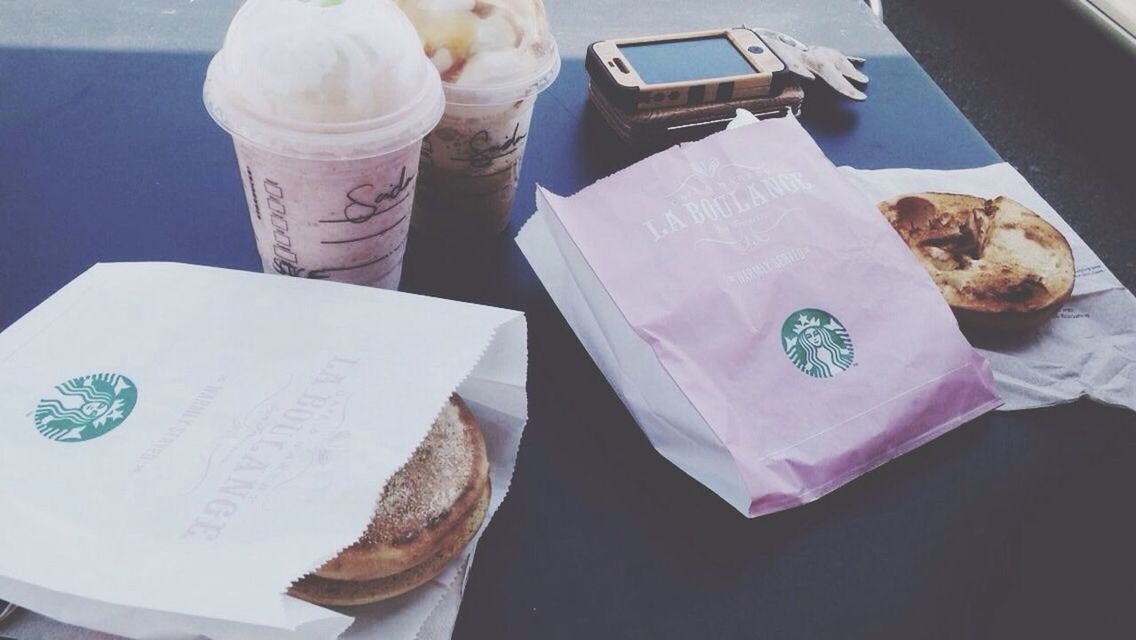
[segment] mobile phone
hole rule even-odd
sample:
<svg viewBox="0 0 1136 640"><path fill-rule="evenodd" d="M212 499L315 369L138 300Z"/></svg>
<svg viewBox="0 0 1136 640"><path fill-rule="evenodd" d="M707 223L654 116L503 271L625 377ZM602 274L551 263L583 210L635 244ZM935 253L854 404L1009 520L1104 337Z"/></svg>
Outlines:
<svg viewBox="0 0 1136 640"><path fill-rule="evenodd" d="M611 103L627 111L669 108L767 96L774 92L779 80L784 77L786 66L752 30L745 28L727 29L607 40L591 43L584 63L592 81Z"/></svg>

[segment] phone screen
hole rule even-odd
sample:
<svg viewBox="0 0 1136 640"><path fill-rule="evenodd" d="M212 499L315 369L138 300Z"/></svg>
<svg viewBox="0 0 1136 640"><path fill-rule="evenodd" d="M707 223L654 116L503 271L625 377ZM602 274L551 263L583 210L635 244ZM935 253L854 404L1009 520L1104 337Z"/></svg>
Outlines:
<svg viewBox="0 0 1136 640"><path fill-rule="evenodd" d="M752 74L756 72L726 36L722 35L702 38L619 45L620 51L646 84L655 84L708 79L729 76Z"/></svg>

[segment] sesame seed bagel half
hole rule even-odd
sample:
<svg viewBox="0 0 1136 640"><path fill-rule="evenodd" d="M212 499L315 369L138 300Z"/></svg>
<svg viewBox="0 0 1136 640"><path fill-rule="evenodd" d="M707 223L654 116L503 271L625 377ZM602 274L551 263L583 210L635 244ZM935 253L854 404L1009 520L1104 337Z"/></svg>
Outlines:
<svg viewBox="0 0 1136 640"><path fill-rule="evenodd" d="M488 494L488 461L483 437L477 422L460 397L454 394L450 398L423 441L405 465L390 479L385 487L370 525L359 540L315 571L316 576L338 580L372 580L400 573L435 555L460 535L464 520L478 501Z"/></svg>
<svg viewBox="0 0 1136 640"><path fill-rule="evenodd" d="M490 488L487 482L471 509L461 519L444 542L442 547L423 561L398 573L373 580L342 580L330 579L311 574L297 581L289 590L289 594L316 604L332 606L353 606L369 604L404 594L424 584L438 575L472 538L480 527L486 513L490 495Z"/></svg>

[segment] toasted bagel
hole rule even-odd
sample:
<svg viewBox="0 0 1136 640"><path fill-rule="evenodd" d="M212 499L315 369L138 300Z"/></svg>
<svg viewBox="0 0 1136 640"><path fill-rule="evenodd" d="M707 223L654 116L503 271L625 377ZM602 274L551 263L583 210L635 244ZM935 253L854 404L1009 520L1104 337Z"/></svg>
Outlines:
<svg viewBox="0 0 1136 640"><path fill-rule="evenodd" d="M469 509L456 524L441 547L423 561L398 573L373 580L342 580L330 579L311 574L294 583L288 594L316 604L332 606L350 606L368 604L387 599L406 593L424 584L439 574L445 566L473 538L486 514L490 493L490 486L486 483Z"/></svg>
<svg viewBox="0 0 1136 640"><path fill-rule="evenodd" d="M450 539L474 505L487 490L489 469L484 440L476 421L462 400L455 394L450 398L422 443L407 462L386 484L370 525L360 539L317 570L316 576L338 580L372 580L401 573L435 555Z"/></svg>
<svg viewBox="0 0 1136 640"><path fill-rule="evenodd" d="M964 328L1008 330L1023 330L1039 326L1057 312L1071 296L1075 279L1072 251L1067 241L1059 231L1035 213L1012 199L1002 196L989 200L969 195L926 192L904 195L879 203L877 207L927 270Z"/></svg>

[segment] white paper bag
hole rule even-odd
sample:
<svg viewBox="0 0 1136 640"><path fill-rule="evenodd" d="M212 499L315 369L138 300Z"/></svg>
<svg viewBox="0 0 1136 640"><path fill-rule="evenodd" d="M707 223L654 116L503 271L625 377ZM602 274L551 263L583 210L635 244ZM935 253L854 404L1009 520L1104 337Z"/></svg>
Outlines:
<svg viewBox="0 0 1136 640"><path fill-rule="evenodd" d="M522 313L359 287L175 264L96 265L0 335L0 418L5 426L0 471L0 508L19 527L4 527L0 537L0 596L60 621L129 637L334 638L346 628L352 618L281 595L290 583L355 541L368 524L385 480L407 460L451 392L458 389L482 423L490 456L494 511L507 490L525 417L526 329ZM414 637L473 550L471 545L427 588L388 603L373 626L390 637Z"/></svg>

